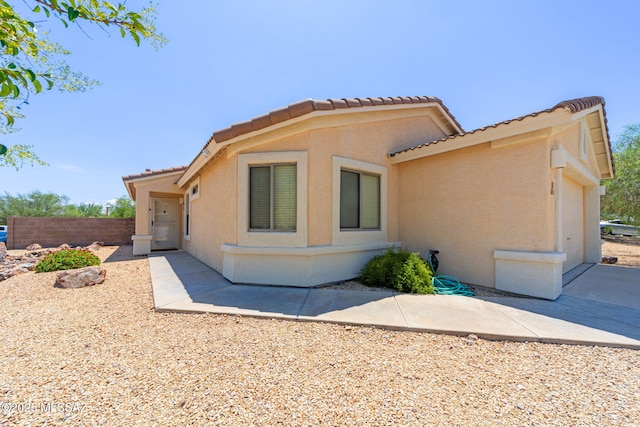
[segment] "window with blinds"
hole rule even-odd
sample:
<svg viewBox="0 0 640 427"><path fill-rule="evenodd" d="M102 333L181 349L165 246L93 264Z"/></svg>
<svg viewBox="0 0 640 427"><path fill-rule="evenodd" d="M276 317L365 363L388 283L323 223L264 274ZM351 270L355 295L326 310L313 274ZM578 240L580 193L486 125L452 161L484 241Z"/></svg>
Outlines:
<svg viewBox="0 0 640 427"><path fill-rule="evenodd" d="M340 229L380 229L380 176L345 170L341 170L340 179Z"/></svg>
<svg viewBox="0 0 640 427"><path fill-rule="evenodd" d="M249 229L265 231L296 231L297 185L296 179L297 175L296 164L274 164L270 165L249 166Z"/></svg>

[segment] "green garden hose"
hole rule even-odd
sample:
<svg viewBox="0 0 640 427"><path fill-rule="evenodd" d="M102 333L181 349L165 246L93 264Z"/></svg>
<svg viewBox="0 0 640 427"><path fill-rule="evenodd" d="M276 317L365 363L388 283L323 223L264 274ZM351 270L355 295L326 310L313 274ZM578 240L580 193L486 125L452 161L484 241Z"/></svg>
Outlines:
<svg viewBox="0 0 640 427"><path fill-rule="evenodd" d="M436 257L438 250L430 250L428 260L430 268L433 273L432 284L435 289L435 293L441 295L451 295L474 296L474 293L467 285L461 284L459 280L452 276L440 275L435 274L438 265L438 261Z"/></svg>

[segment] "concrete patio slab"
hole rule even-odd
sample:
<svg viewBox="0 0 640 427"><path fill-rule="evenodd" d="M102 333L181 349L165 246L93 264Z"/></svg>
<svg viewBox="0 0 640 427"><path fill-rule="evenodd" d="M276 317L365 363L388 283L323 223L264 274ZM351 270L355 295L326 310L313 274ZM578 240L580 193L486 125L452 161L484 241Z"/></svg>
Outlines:
<svg viewBox="0 0 640 427"><path fill-rule="evenodd" d="M587 270L587 274L583 274L575 279L563 289L563 295L568 296L576 296L584 299L607 303L623 307L627 307L640 310L640 269L613 265L597 264Z"/></svg>
<svg viewBox="0 0 640 427"><path fill-rule="evenodd" d="M496 301L500 298L494 298L494 307L512 320L527 326L538 338L537 340L543 342L594 345L609 345L614 343L618 346L627 346L640 348L640 341L622 334L626 331L636 336L637 332L625 327L620 328L613 319L594 316L592 313L557 304L551 310L546 301L532 299L528 300L522 299L525 303L517 302L518 298L510 298L506 301ZM611 330L621 331L619 333L608 332ZM594 328L587 325L594 325Z"/></svg>
<svg viewBox="0 0 640 427"><path fill-rule="evenodd" d="M562 296L555 301L526 298L504 297L470 297L435 295L413 295L396 293L233 284L216 272L184 251L153 253L149 258L155 309L161 311L200 312L372 326L461 335L474 334L482 338L610 346L640 349L640 269L596 265L573 277Z"/></svg>
<svg viewBox="0 0 640 427"><path fill-rule="evenodd" d="M275 317L289 319L296 319L306 298L309 293L309 289L303 288L289 288L281 287L277 288L275 294L273 287L248 285L233 285L203 293L160 307L165 310L192 311L197 308L209 312L265 317Z"/></svg>
<svg viewBox="0 0 640 427"><path fill-rule="evenodd" d="M377 326L384 326L394 328L407 328L407 322L399 309L396 301L393 297L393 292L368 292L344 290L311 289L309 297L302 308L298 318L302 320L315 320L336 323L342 323Z"/></svg>
<svg viewBox="0 0 640 427"><path fill-rule="evenodd" d="M444 295L418 295L398 294L396 298L410 328L416 330L434 331L459 335L475 334L487 338L505 338L517 340L536 340L537 336L533 332L495 308L489 303L478 299L467 297Z"/></svg>

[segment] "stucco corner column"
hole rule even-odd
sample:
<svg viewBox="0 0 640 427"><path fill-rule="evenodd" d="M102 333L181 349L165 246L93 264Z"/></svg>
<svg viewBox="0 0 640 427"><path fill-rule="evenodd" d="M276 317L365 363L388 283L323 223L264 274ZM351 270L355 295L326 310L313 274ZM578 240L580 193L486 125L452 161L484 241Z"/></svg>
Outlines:
<svg viewBox="0 0 640 427"><path fill-rule="evenodd" d="M562 292L562 272L563 264L567 257L565 252L530 252L495 250L494 254L495 268L495 285L496 289L519 294L552 300L558 298Z"/></svg>
<svg viewBox="0 0 640 427"><path fill-rule="evenodd" d="M150 235L132 235L133 247L133 255L146 255L150 254L151 250L151 246L152 236Z"/></svg>

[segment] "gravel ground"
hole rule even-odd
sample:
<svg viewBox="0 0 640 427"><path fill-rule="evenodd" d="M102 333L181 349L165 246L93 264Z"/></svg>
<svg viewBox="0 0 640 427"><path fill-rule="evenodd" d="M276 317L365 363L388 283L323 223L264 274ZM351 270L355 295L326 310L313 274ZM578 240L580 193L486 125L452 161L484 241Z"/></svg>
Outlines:
<svg viewBox="0 0 640 427"><path fill-rule="evenodd" d="M172 426L187 425L290 426L394 425L489 426L502 425L640 426L640 351L598 347L486 341L480 339L327 324L199 314L154 313L147 258L131 257L131 247L105 247L100 250L108 276L104 284L82 289L54 289L54 273L28 273L0 282L0 425Z"/></svg>

